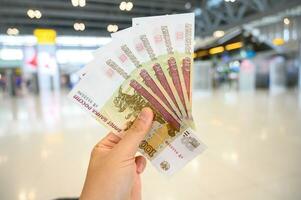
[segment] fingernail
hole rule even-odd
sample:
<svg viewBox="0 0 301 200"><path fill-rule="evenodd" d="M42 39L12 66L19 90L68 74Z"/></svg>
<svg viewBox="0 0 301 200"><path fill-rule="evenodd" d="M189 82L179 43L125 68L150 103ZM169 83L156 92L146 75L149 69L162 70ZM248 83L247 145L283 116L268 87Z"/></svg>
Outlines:
<svg viewBox="0 0 301 200"><path fill-rule="evenodd" d="M139 114L138 118L143 121L147 122L152 120L152 110L149 108L143 108L141 112Z"/></svg>
<svg viewBox="0 0 301 200"><path fill-rule="evenodd" d="M146 166L146 164L144 161L142 164L141 162L139 166L138 164L137 171L138 175L139 174L143 172Z"/></svg>
<svg viewBox="0 0 301 200"><path fill-rule="evenodd" d="M140 165L137 170L138 175L139 174L143 172L145 167L144 165Z"/></svg>

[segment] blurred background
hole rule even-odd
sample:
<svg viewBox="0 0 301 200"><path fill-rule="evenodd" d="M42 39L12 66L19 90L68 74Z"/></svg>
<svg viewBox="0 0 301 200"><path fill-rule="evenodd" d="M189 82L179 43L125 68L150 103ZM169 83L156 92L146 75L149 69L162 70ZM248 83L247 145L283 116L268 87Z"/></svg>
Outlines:
<svg viewBox="0 0 301 200"><path fill-rule="evenodd" d="M171 178L167 178L158 173L150 164L143 175L143 199L148 200L260 200L301 200L301 194L301 69L301 0L126 0L0 0L0 200L42 200L62 198L77 198L80 194L92 147L106 134L106 130L67 99L66 94L79 81L75 72L92 60L92 51L110 42L110 33L118 31L131 26L131 18L136 17L193 12L195 13L194 96L193 112L200 138L207 144L208 150Z"/></svg>

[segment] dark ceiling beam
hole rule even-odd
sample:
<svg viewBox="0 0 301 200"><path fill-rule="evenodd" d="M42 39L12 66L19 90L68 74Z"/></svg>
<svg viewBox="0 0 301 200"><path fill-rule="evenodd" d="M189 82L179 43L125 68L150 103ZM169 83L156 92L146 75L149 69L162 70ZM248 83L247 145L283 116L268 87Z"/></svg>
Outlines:
<svg viewBox="0 0 301 200"><path fill-rule="evenodd" d="M235 8L235 12L233 6L234 5L227 3L225 5L226 10L225 8L225 12L226 12L229 20L235 21L237 20L235 15L236 15L235 13L236 9Z"/></svg>
<svg viewBox="0 0 301 200"><path fill-rule="evenodd" d="M70 0L0 0L0 28L2 29L1 33L6 33L7 28L14 26L19 28L22 35L25 28L31 34L33 29L38 28L54 28L58 33L87 35L91 34L100 36L100 34L109 35L106 29L107 25L113 23L117 24L120 30L127 27L131 26L131 19L134 17L140 17L152 15L160 15L167 14L188 12L185 7L186 0L137 0L133 1L134 7L132 11L128 12L119 11L119 5L122 0L86 0L87 3L85 7L73 7ZM30 19L27 15L27 9L40 9L43 15L41 19ZM87 29L83 32L77 32L73 30L73 24L77 21L81 21L85 23ZM199 0L190 0L191 6L192 11Z"/></svg>
<svg viewBox="0 0 301 200"><path fill-rule="evenodd" d="M39 26L48 25L60 27L69 27L73 28L73 23L74 25L75 20L65 20L53 19L33 20L18 18L12 18L4 19L0 18L0 24L3 25L9 25L13 26L20 25L20 26L25 25L23 26L29 25L33 25L39 27ZM106 31L107 25L110 23L106 22L96 22L86 21L88 22L84 22L87 29L90 28L98 28L105 29ZM118 24L119 28L122 29L126 28L130 26L130 24Z"/></svg>
<svg viewBox="0 0 301 200"><path fill-rule="evenodd" d="M151 1L145 0L136 0L134 1L133 2L134 6L140 6L149 7L150 3L154 3L152 4L159 7L161 6L165 4L165 5L168 4L173 10L173 8L178 9L184 9L185 3L188 1L170 0L149 0ZM111 3L119 5L122 0L87 0L87 3L91 2L102 3L106 3L110 4Z"/></svg>
<svg viewBox="0 0 301 200"><path fill-rule="evenodd" d="M247 10L247 5L243 4L240 6L240 8L237 13L237 17L239 20L243 18Z"/></svg>
<svg viewBox="0 0 301 200"><path fill-rule="evenodd" d="M25 6L36 8L50 7L58 9L61 8L76 8L71 5L71 0L61 0L57 1L55 0L49 1L39 0L41 1L31 0L0 0L1 4L12 5L20 5ZM86 2L86 6L82 8L78 7L78 9L84 9L88 7L103 7L107 9L107 10L110 9L114 8L119 10L119 5L121 1L110 1L112 0L104 1L99 1L87 0ZM154 1L152 0L152 9L154 9L163 10L162 5L166 4L168 5L168 9L173 10L185 10L185 3L183 2L171 1L161 1L163 0L158 1ZM144 10L150 8L150 2L146 1L142 1L140 0L138 1L134 1L134 6L133 11L136 9L140 9Z"/></svg>
<svg viewBox="0 0 301 200"><path fill-rule="evenodd" d="M260 11L262 12L266 10L268 5L267 6L267 1L265 0L253 0L253 2Z"/></svg>
<svg viewBox="0 0 301 200"><path fill-rule="evenodd" d="M58 12L57 10L53 9L44 9L46 10L41 10L43 17L39 20L44 20L42 19L46 17L49 18L53 17L62 18L71 18L75 20L78 19L91 19L96 20L109 19L113 22L126 22L131 21L131 17L129 16L126 17L121 15L111 13L111 14L107 13L91 12L86 12L82 10L75 11L71 12ZM0 15L3 17L16 16L14 15L23 16L28 18L28 17L26 13L27 11L21 8L16 8L8 10L9 9L4 8L0 8Z"/></svg>
<svg viewBox="0 0 301 200"><path fill-rule="evenodd" d="M8 1L4 3L2 3L2 6L8 8L22 8L26 11L31 8L34 9L55 9L58 11L76 11L81 10L87 12L120 12L120 14L124 14L125 15L129 14L134 15L138 14L141 15L146 15L150 12L150 8L137 7L137 6L132 9L132 11L128 12L122 11L119 9L119 5L111 5L103 4L89 3L84 7L83 8L79 7L73 7L70 1L70 4L63 1L58 2L54 1L39 1L35 3L31 1L26 1L14 0L12 1ZM157 7L153 8L152 12L158 15L166 14L166 10L165 8L161 6L162 7ZM182 11L183 13L183 8L181 9L176 9L176 11Z"/></svg>

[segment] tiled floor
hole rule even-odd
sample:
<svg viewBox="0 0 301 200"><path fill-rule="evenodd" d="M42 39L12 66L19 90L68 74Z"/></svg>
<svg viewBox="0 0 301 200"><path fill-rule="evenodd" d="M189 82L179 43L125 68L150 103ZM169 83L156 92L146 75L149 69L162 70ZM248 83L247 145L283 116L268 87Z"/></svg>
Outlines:
<svg viewBox="0 0 301 200"><path fill-rule="evenodd" d="M194 116L201 137L208 147L205 153L194 160L181 171L172 177L167 178L158 173L150 164L143 176L143 195L145 200L271 200L301 200L301 97L296 92L291 91L278 95L270 95L264 91L260 91L252 94L229 92L215 92L208 94L196 93L194 103ZM69 102L64 94L49 94L42 98L32 97L14 99L0 98L0 200L45 200L60 197L74 197L79 195L83 182L91 148L106 132L100 125Z"/></svg>

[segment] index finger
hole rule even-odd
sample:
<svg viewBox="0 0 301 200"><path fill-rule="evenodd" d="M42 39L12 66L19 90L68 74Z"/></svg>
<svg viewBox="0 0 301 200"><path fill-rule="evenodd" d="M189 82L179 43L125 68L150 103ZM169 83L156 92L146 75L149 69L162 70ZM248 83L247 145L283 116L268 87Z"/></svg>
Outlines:
<svg viewBox="0 0 301 200"><path fill-rule="evenodd" d="M113 149L113 147L117 144L118 144L121 139L122 138L118 136L112 132L109 132L106 136L99 141L95 146L94 149L101 149L99 150L103 149L108 150Z"/></svg>

